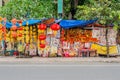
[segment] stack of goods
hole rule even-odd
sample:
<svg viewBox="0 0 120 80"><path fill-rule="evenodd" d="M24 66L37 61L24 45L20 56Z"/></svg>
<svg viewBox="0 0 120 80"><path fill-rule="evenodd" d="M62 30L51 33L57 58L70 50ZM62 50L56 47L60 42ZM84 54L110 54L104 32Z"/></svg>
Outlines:
<svg viewBox="0 0 120 80"><path fill-rule="evenodd" d="M59 45L60 31L59 28L60 30L60 26L57 24L55 23L51 25L49 29L48 27L48 32L47 33L49 36L48 40L49 39L48 41L50 42L49 47L50 45L50 57L54 57L57 56L58 49Z"/></svg>
<svg viewBox="0 0 120 80"><path fill-rule="evenodd" d="M73 29L65 30L62 29L61 34L61 38L60 39L62 43L63 52L64 50L65 52L68 51L67 53L69 53L69 56L77 56L79 49L82 48L87 47L87 48L91 47L89 46L85 43L96 42L98 41L97 38L93 38L92 35L92 31L90 30L85 30L78 28L77 29ZM87 45L83 46L83 43Z"/></svg>

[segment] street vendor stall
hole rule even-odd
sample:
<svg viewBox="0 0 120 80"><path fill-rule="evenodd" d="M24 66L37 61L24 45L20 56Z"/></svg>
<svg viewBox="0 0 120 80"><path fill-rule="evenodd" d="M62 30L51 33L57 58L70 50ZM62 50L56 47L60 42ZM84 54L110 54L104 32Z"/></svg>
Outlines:
<svg viewBox="0 0 120 80"><path fill-rule="evenodd" d="M94 50L92 49L91 51L91 46L90 48L91 43L97 42L98 41L97 38L93 38L92 35L92 30L83 29L88 25L91 24L97 21L97 19L94 20L86 20L88 21L82 20L64 20L60 22L60 24L63 29L61 31L61 36L60 40L61 40L62 47L64 54L64 56L68 56L66 57L71 56L71 57L74 56L90 56L90 53L93 52L96 54L96 50Z"/></svg>
<svg viewBox="0 0 120 80"><path fill-rule="evenodd" d="M14 19L13 18L12 23L8 22L6 22L5 27L0 27L2 28L1 33L3 30L4 34L3 37L0 38L3 42L7 43L7 46L3 45L5 51L10 52L10 50L15 52L12 53L11 51L10 55L21 55L38 56L36 55L43 57L56 57L58 56L63 57L61 56L68 57L72 57L79 56L83 57L85 56L87 57L92 56L96 56L97 52L99 54L106 54L106 50L105 46L106 42L105 37L105 28L97 27L90 27L87 25L94 24L97 20L98 19L90 20L57 20L57 21L53 18L49 18L51 19L39 20L32 19L25 21L23 21ZM111 28L109 28L108 33L109 31L108 40L110 47L110 54L117 54L116 39L116 31Z"/></svg>

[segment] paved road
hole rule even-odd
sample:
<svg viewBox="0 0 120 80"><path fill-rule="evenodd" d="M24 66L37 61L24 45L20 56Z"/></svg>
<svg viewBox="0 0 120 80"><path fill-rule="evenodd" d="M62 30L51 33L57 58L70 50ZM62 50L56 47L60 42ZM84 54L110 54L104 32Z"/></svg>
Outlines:
<svg viewBox="0 0 120 80"><path fill-rule="evenodd" d="M113 63L109 64L88 64L84 63L86 64L31 64L33 65L29 64L28 65L24 64L20 64L22 65L16 64L11 64L7 65L9 64L0 65L0 80L120 80L120 64L111 64Z"/></svg>

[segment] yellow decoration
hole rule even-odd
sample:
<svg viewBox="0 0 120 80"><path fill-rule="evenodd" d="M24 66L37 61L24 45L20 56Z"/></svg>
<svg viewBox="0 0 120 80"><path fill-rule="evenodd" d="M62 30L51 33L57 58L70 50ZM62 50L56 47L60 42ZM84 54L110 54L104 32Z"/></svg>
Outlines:
<svg viewBox="0 0 120 80"><path fill-rule="evenodd" d="M24 39L22 39L22 43L24 43Z"/></svg>
<svg viewBox="0 0 120 80"><path fill-rule="evenodd" d="M29 43L29 40L26 40L26 43Z"/></svg>
<svg viewBox="0 0 120 80"><path fill-rule="evenodd" d="M26 40L29 40L29 36L26 36Z"/></svg>
<svg viewBox="0 0 120 80"><path fill-rule="evenodd" d="M9 34L6 34L7 37L9 37Z"/></svg>
<svg viewBox="0 0 120 80"><path fill-rule="evenodd" d="M12 40L11 38L11 42L14 42L13 38Z"/></svg>
<svg viewBox="0 0 120 80"><path fill-rule="evenodd" d="M25 30L29 30L29 27L25 27Z"/></svg>
<svg viewBox="0 0 120 80"><path fill-rule="evenodd" d="M30 26L30 30L32 30L32 26Z"/></svg>
<svg viewBox="0 0 120 80"><path fill-rule="evenodd" d="M30 31L30 35L31 34L34 32Z"/></svg>
<svg viewBox="0 0 120 80"><path fill-rule="evenodd" d="M31 33L34 35L36 35L36 32Z"/></svg>
<svg viewBox="0 0 120 80"><path fill-rule="evenodd" d="M45 30L41 30L41 31L43 34Z"/></svg>
<svg viewBox="0 0 120 80"><path fill-rule="evenodd" d="M38 33L41 33L41 30L38 30Z"/></svg>
<svg viewBox="0 0 120 80"><path fill-rule="evenodd" d="M41 40L41 44L45 44L45 40Z"/></svg>
<svg viewBox="0 0 120 80"><path fill-rule="evenodd" d="M20 31L22 30L18 31L19 33L23 33L25 31Z"/></svg>
<svg viewBox="0 0 120 80"><path fill-rule="evenodd" d="M6 40L7 42L10 41L10 38L7 37Z"/></svg>
<svg viewBox="0 0 120 80"><path fill-rule="evenodd" d="M34 41L31 39L30 42L31 43Z"/></svg>
<svg viewBox="0 0 120 80"><path fill-rule="evenodd" d="M33 31L36 31L36 29L33 29Z"/></svg>
<svg viewBox="0 0 120 80"><path fill-rule="evenodd" d="M21 38L17 38L18 42L20 39Z"/></svg>
<svg viewBox="0 0 120 80"><path fill-rule="evenodd" d="M35 47L31 44L30 43L30 48L33 49Z"/></svg>
<svg viewBox="0 0 120 80"><path fill-rule="evenodd" d="M34 38L34 41L37 42L37 38Z"/></svg>
<svg viewBox="0 0 120 80"><path fill-rule="evenodd" d="M33 38L37 38L37 36L33 36Z"/></svg>
<svg viewBox="0 0 120 80"><path fill-rule="evenodd" d="M16 38L19 40L23 40L23 38L21 37Z"/></svg>
<svg viewBox="0 0 120 80"><path fill-rule="evenodd" d="M91 49L96 49L98 54L106 54L107 52L107 48L106 50L107 47L106 46L102 46L97 44L92 44L91 47ZM109 54L117 54L118 53L117 46L110 46L109 49Z"/></svg>
<svg viewBox="0 0 120 80"><path fill-rule="evenodd" d="M29 31L25 31L25 34L29 34Z"/></svg>
<svg viewBox="0 0 120 80"><path fill-rule="evenodd" d="M45 32L45 30L38 30L39 35L40 34L44 34Z"/></svg>
<svg viewBox="0 0 120 80"><path fill-rule="evenodd" d="M53 31L53 34L56 35L57 33L57 31Z"/></svg>

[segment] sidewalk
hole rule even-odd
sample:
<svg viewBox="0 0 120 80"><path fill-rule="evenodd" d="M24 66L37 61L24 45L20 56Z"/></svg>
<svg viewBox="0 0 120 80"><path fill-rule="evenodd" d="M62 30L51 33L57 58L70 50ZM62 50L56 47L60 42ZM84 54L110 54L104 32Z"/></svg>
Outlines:
<svg viewBox="0 0 120 80"><path fill-rule="evenodd" d="M9 57L5 57L1 56L0 59L0 63L19 63L17 64L22 63L75 63L90 62L95 62L110 63L120 63L120 57L114 58L109 58L95 57L83 57L85 58L81 57L65 58L63 57L58 58L60 57L50 58L43 58L39 57L27 58L23 58Z"/></svg>

